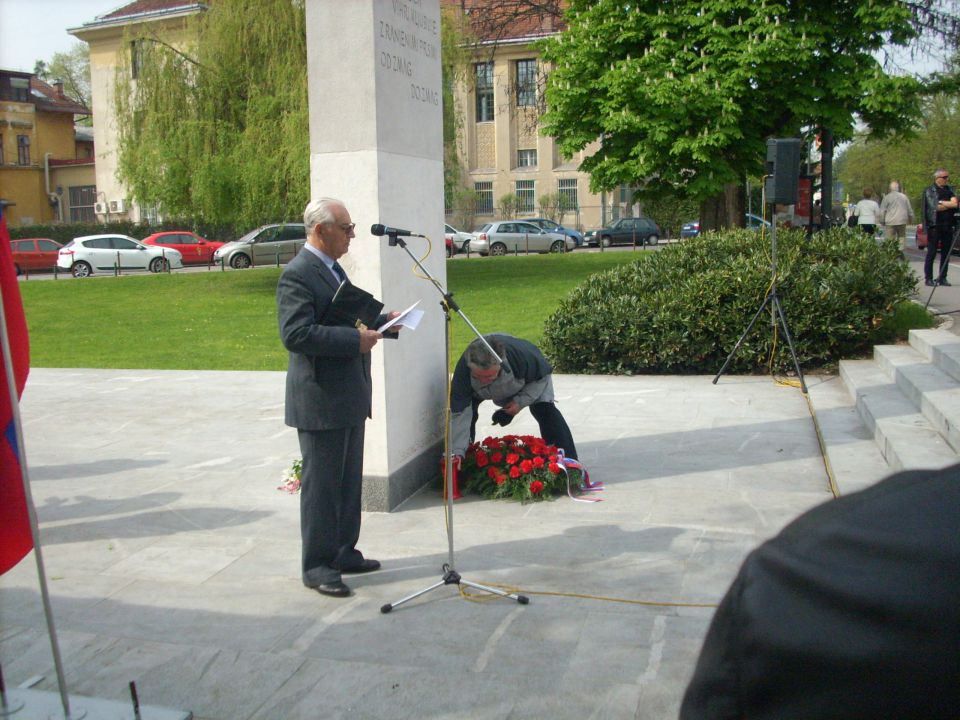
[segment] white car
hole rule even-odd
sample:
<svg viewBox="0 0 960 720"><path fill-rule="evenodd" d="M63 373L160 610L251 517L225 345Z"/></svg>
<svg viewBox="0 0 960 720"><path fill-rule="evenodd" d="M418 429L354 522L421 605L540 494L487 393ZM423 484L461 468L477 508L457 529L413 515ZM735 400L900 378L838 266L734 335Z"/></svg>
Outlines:
<svg viewBox="0 0 960 720"><path fill-rule="evenodd" d="M445 239L451 241L454 253L463 252L467 252L468 246L470 242L473 238L472 234L458 230L449 224L445 224Z"/></svg>
<svg viewBox="0 0 960 720"><path fill-rule="evenodd" d="M58 268L70 271L74 277L87 277L95 271L104 271L113 272L117 266L120 270L143 269L156 273L172 268L183 268L181 252L171 248L145 245L130 236L115 234L104 234L78 237L70 241L59 250L57 262Z"/></svg>

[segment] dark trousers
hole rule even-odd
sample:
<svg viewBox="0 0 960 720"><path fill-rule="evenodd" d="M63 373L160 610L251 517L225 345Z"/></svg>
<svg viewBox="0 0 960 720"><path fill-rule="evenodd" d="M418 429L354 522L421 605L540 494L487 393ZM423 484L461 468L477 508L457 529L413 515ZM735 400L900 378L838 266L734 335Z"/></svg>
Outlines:
<svg viewBox="0 0 960 720"><path fill-rule="evenodd" d="M570 429L560 412L552 402L538 402L529 406L530 412L537 421L540 429L540 437L548 443L564 450L564 457L578 459L577 453ZM479 407L481 400L474 398L473 402L470 432L470 442L475 441L475 428L479 415Z"/></svg>
<svg viewBox="0 0 960 720"><path fill-rule="evenodd" d="M310 587L339 580L343 569L358 565L363 561L363 556L356 548L360 532L364 424L355 427L318 431L298 430L302 459L300 501L303 583Z"/></svg>
<svg viewBox="0 0 960 720"><path fill-rule="evenodd" d="M924 274L926 280L938 279L939 280L946 280L948 271L950 247L952 236L951 228L947 226L930 226L928 230L928 241L924 264ZM933 264L937 254L940 245L940 262L936 278L933 272Z"/></svg>

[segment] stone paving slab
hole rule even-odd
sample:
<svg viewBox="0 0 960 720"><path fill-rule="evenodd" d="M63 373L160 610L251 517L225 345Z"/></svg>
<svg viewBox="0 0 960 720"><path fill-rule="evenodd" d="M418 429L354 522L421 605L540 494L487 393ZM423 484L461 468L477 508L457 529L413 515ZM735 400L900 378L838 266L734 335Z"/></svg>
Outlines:
<svg viewBox="0 0 960 720"><path fill-rule="evenodd" d="M471 603L448 585L383 615L378 608L437 582L448 556L443 507L437 489L427 488L391 513L365 513L360 549L384 563L383 571L349 579L356 595L341 601L304 589L299 580L298 499L276 489L298 451L296 433L282 425L283 373L32 369L22 404L26 449L70 693L122 700L135 679L142 703L192 711L199 720L326 718L675 718L713 609L681 605L718 603L746 553L803 511L832 497L807 403L799 392L762 377L649 377L556 376L558 401L593 477L606 483L603 503L575 503L565 498L527 505L465 497L454 509L455 565L466 580L519 588L532 599L526 607L500 598ZM31 555L0 579L0 660L9 686L43 674L37 690L57 689ZM536 433L533 419L523 412L509 431ZM498 433L482 414L479 436Z"/></svg>

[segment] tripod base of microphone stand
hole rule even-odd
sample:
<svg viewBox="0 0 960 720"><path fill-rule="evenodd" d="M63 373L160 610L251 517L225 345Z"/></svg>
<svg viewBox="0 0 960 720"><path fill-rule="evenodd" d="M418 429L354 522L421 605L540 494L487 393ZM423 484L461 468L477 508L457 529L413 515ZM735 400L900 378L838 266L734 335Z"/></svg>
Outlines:
<svg viewBox="0 0 960 720"><path fill-rule="evenodd" d="M395 608L407 602L446 585L452 585L465 586L480 590L502 597L512 599L523 605L529 604L529 598L523 595L508 592L462 579L459 573L445 563L442 567L443 575L441 580L426 588L407 596L392 604L386 604L381 607L381 613L389 613Z"/></svg>

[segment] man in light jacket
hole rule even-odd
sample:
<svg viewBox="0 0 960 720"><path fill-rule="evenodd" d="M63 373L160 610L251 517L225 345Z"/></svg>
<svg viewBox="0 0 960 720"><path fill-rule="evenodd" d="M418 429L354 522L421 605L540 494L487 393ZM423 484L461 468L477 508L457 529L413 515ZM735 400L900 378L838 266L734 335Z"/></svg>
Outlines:
<svg viewBox="0 0 960 720"><path fill-rule="evenodd" d="M902 253L906 247L906 224L913 224L915 220L913 208L907 196L901 190L898 181L890 181L889 191L883 198L880 205L880 216L884 231L885 239L898 238Z"/></svg>

